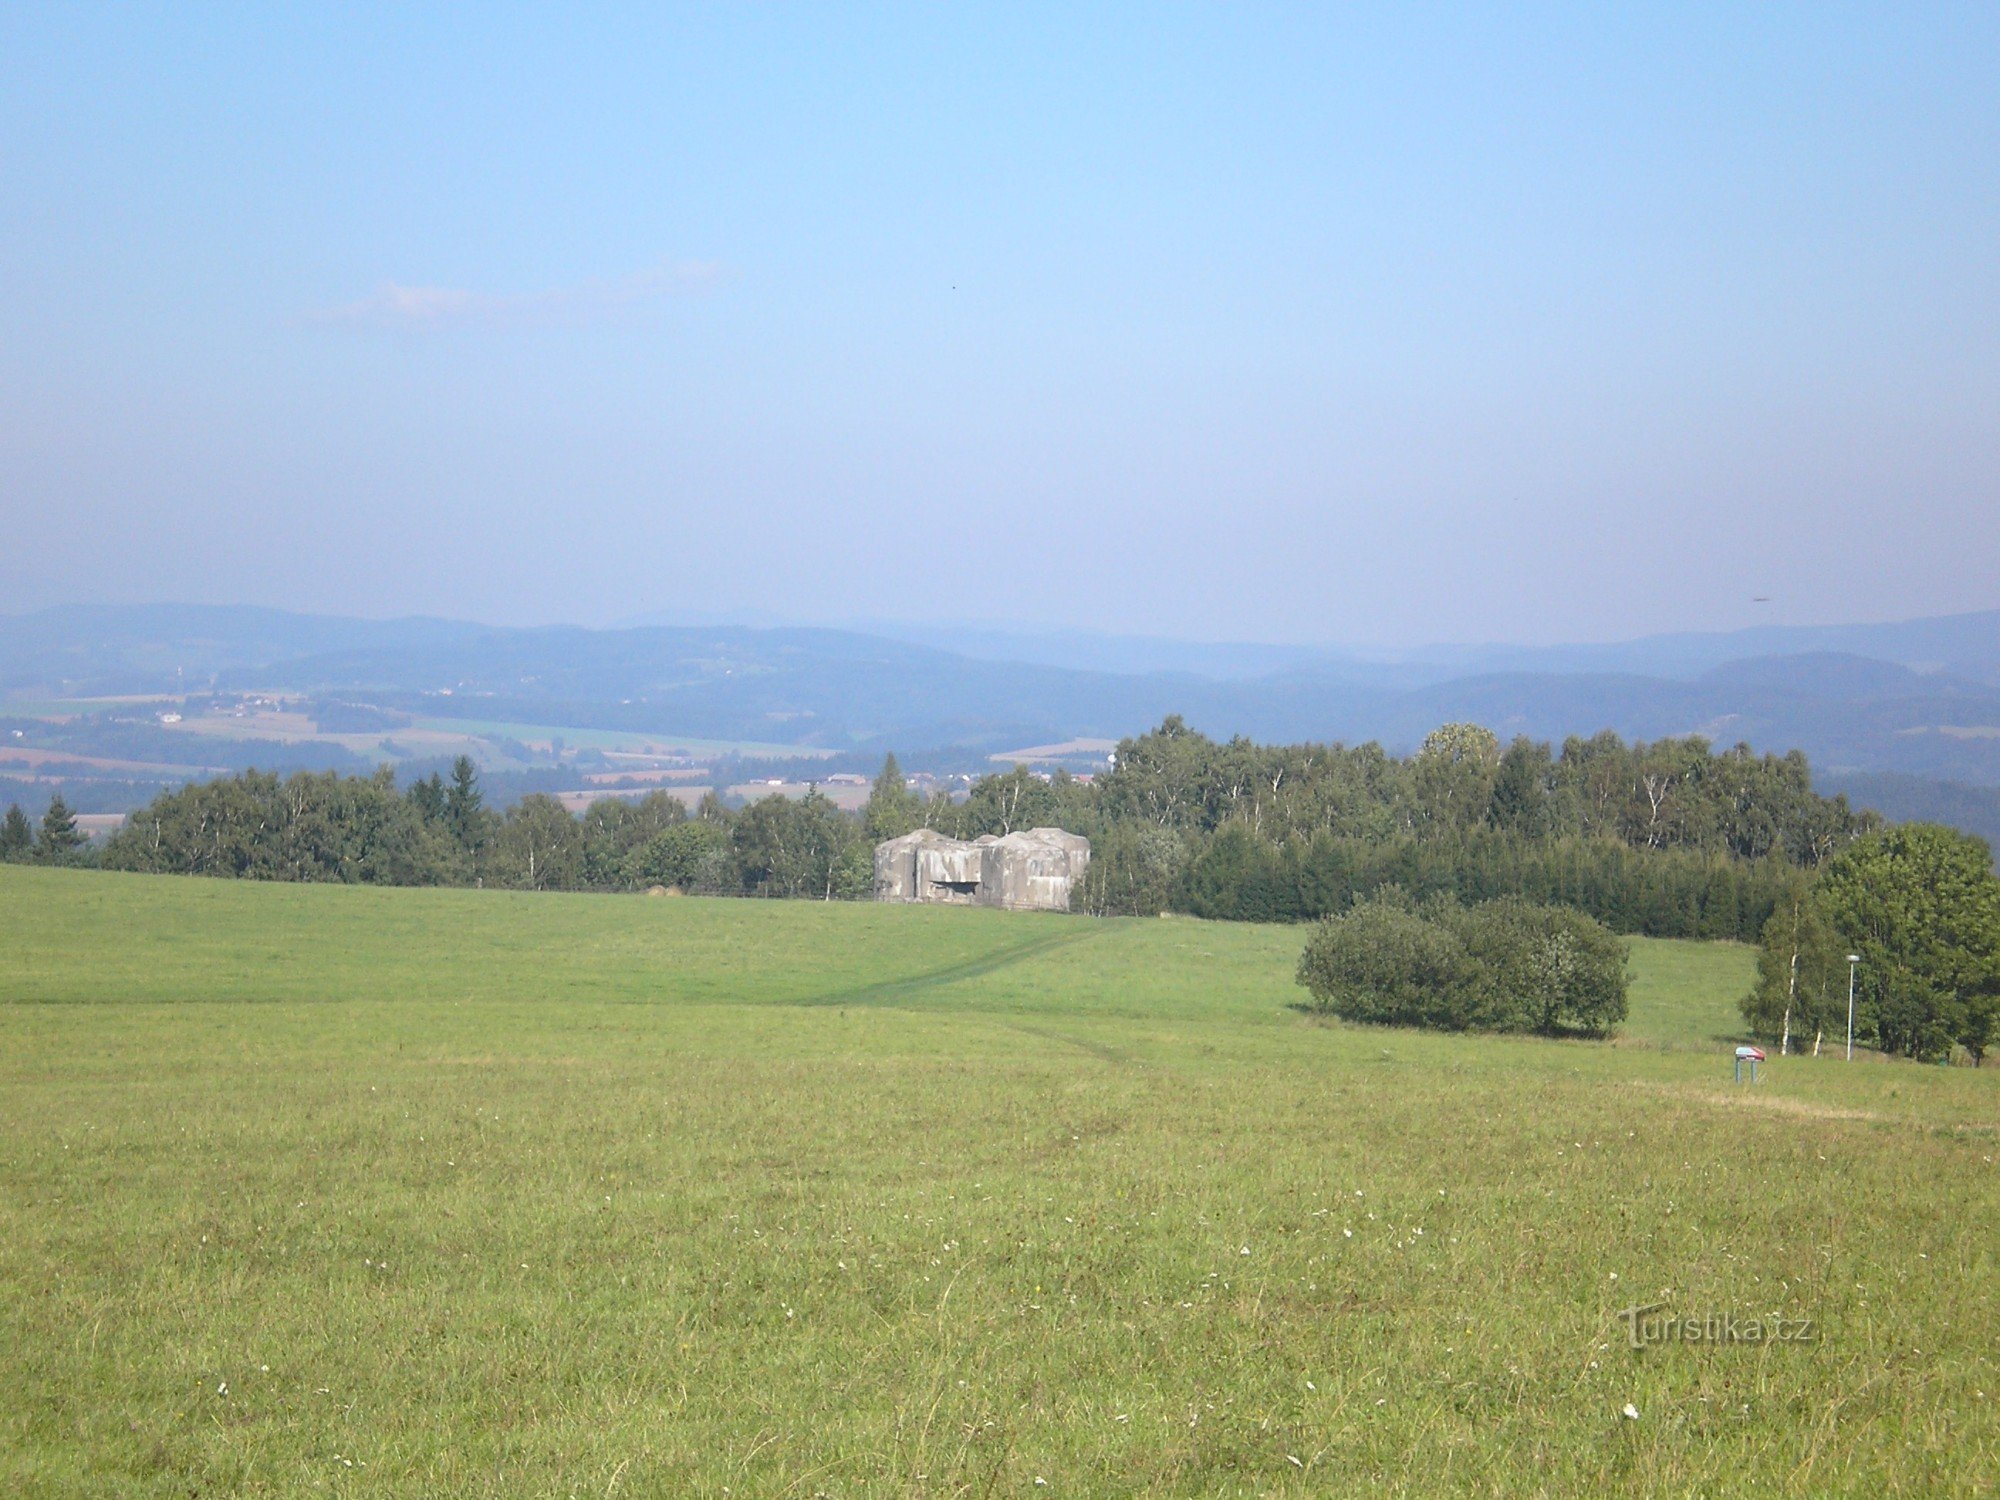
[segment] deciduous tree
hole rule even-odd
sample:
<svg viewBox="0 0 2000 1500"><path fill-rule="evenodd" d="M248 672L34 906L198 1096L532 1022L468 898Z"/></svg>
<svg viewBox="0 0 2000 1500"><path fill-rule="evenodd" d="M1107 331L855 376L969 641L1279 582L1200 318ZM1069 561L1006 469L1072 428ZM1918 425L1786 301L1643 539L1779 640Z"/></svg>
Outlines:
<svg viewBox="0 0 2000 1500"><path fill-rule="evenodd" d="M483 852L483 865L494 884L529 890L575 890L583 884L583 839L578 821L554 798L544 794L530 794L510 808Z"/></svg>
<svg viewBox="0 0 2000 1500"><path fill-rule="evenodd" d="M1991 849L1983 840L1939 825L1905 823L1857 839L1829 862L1818 882L1814 897L1830 927L1860 955L1857 1014L1859 1028L1886 1052L1924 1058L1942 1058L1954 1044L1965 1045L1977 1060L1992 1043L2000 984L2000 881L1993 873Z"/></svg>
<svg viewBox="0 0 2000 1500"><path fill-rule="evenodd" d="M1740 1004L1743 1015L1755 1034L1776 1041L1782 1051L1803 1050L1803 1038L1810 1034L1816 1054L1828 1026L1839 1024L1844 1008L1847 971L1843 944L1826 920L1803 878L1794 876L1761 933L1756 985Z"/></svg>

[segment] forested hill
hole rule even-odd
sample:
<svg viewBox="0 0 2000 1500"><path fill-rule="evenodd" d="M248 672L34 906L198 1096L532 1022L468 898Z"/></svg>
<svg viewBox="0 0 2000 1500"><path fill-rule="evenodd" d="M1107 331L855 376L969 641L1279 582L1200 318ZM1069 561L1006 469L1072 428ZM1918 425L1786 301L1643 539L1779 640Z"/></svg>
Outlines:
<svg viewBox="0 0 2000 1500"><path fill-rule="evenodd" d="M41 700L209 690L339 694L391 711L855 750L919 750L951 744L993 751L1082 737L1118 739L1174 713L1219 738L1368 742L1408 751L1438 722L1479 721L1507 740L1519 733L1551 740L1608 729L1642 740L1689 734L1781 753L1797 747L1827 772L1890 772L2000 786L2000 614L1815 634L1685 638L1693 643L1522 652L1466 650L1388 664L1296 650L1187 647L1188 670L1130 672L974 657L915 641L837 630L672 627L501 629L439 620L355 621L254 610L151 607L55 610L0 618L0 696ZM1716 660L1792 643L1816 650ZM1170 662L1165 642L1128 658ZM981 650L1004 650L1004 637L987 637ZM1893 655L1865 655L1874 640Z"/></svg>
<svg viewBox="0 0 2000 1500"><path fill-rule="evenodd" d="M2000 852L2000 787L1977 786L1901 774L1856 772L1815 777L1817 787L1828 794L1844 795L1853 806L1873 809L1890 822L1938 822L1985 839L1996 852Z"/></svg>

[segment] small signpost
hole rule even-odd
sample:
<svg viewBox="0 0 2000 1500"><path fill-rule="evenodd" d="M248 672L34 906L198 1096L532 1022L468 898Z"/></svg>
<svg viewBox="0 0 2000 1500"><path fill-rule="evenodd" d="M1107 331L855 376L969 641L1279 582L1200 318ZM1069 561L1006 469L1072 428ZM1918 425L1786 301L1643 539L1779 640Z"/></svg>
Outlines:
<svg viewBox="0 0 2000 1500"><path fill-rule="evenodd" d="M1747 1061L1750 1070L1749 1081L1754 1084L1759 1081L1758 1066L1766 1057L1764 1051L1754 1046L1745 1045L1735 1048L1735 1081L1739 1084L1744 1083L1744 1067Z"/></svg>

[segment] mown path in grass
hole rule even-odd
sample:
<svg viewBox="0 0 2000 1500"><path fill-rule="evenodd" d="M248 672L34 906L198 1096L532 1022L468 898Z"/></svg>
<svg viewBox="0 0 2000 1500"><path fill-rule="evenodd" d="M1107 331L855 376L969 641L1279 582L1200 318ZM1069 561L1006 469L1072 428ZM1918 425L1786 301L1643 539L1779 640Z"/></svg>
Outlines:
<svg viewBox="0 0 2000 1500"><path fill-rule="evenodd" d="M942 987L984 978L1025 961L1047 955L1101 935L1101 927L1066 924L1051 930L1028 928L1000 951L934 968L920 974L812 997L791 1003L825 1006L894 1005L923 1000Z"/></svg>

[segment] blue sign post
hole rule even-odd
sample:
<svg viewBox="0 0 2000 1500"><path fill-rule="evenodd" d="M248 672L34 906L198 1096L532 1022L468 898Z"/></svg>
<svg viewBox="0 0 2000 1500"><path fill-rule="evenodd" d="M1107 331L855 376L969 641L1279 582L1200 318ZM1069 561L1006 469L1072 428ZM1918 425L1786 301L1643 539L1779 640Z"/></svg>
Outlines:
<svg viewBox="0 0 2000 1500"><path fill-rule="evenodd" d="M1765 1058L1766 1054L1757 1047L1745 1045L1735 1048L1735 1081L1740 1085L1744 1080L1744 1064L1748 1063L1750 1072L1749 1081L1754 1084L1759 1081L1758 1066Z"/></svg>

